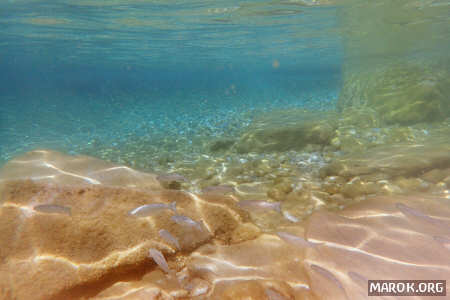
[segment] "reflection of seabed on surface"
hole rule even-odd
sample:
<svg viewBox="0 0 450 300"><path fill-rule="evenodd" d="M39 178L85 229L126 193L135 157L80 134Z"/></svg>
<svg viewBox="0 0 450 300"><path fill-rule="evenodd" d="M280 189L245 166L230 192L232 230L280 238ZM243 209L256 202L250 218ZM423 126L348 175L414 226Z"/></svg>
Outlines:
<svg viewBox="0 0 450 300"><path fill-rule="evenodd" d="M306 220L298 223L283 223L273 230L262 233L238 207L234 195L210 194L196 195L192 193L162 190L155 176L87 157L73 157L46 150L32 152L8 164L0 173L3 194L1 212L3 219L10 220L11 213L19 217L12 222L18 226L2 234L7 239L13 239L11 251L27 240L24 235L37 224L35 236L46 239L46 247L33 241L30 252L19 259L8 253L0 272L3 282L10 283L8 290L23 300L27 292L13 283L21 281L14 271L19 265L30 274L37 270L46 271L42 278L53 278L52 286L44 293L34 291L35 299L77 298L72 294L75 288L80 298L84 293L94 299L140 299L158 295L169 298L178 295L191 298L205 297L217 299L249 296L260 299L303 297L326 299L360 299L366 292L366 279L450 279L450 264L448 253L450 245L450 207L448 199L426 195L373 197L336 212L318 211ZM177 202L177 213L203 223L202 228L170 222L175 213L168 209L148 217L134 218L127 214L130 208L149 203L167 203ZM95 247L84 248L80 245L59 253L58 231L64 229L66 242L77 244L75 232L86 225L89 221L89 232L94 232L93 238L103 236ZM149 248L161 251L168 262L169 272L165 276L147 256ZM122 241L124 234L135 241L117 245L105 253L103 247L110 234L115 240ZM140 279L124 280L126 274L140 272L144 275ZM86 193L93 195L102 205L92 207ZM26 186L31 187L31 199L20 198ZM87 260L77 256L80 250L97 259ZM94 274L101 271L109 281L107 285ZM60 229L43 232L47 222ZM169 240L158 236L162 229L171 235ZM62 284L54 272L67 274ZM116 276L117 268L124 268L124 275ZM11 184L20 187L17 193L10 189ZM19 181L36 177L35 184L30 181ZM103 221L114 231L104 229ZM34 290L34 280L33 285L26 290Z"/></svg>

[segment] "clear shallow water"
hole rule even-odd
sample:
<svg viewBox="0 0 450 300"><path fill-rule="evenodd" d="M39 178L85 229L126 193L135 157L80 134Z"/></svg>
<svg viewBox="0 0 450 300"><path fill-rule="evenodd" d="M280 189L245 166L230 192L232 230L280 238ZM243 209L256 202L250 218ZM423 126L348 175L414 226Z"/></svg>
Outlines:
<svg viewBox="0 0 450 300"><path fill-rule="evenodd" d="M395 3L347 0L340 3L329 1L227 1L210 3L206 1L104 1L100 3L93 1L10 1L2 2L0 27L2 54L0 77L1 106L0 113L0 164L16 155L37 148L50 148L74 154L83 153L115 160L110 156L103 156L105 149L120 149L131 141L145 144L157 152L160 144L167 150L198 152L206 138L238 137L258 113L275 109L305 108L314 111L335 110L342 86L351 72L376 70L390 64L446 59L449 47L448 20L448 3L444 1L399 1ZM347 89L344 97L352 97ZM364 86L363 81L354 85Z"/></svg>
<svg viewBox="0 0 450 300"><path fill-rule="evenodd" d="M383 124L385 115L404 126L431 119L409 116L422 113L433 116L440 108L445 119L446 103L433 102L435 95L441 102L447 93L441 80L447 69L449 48L448 19L449 4L445 1L379 2L347 0L340 3L329 1L293 1L195 1L160 2L156 1L82 1L74 3L67 1L8 1L1 4L0 34L3 57L0 63L0 95L2 103L0 110L0 165L19 154L38 148L49 148L72 154L86 154L135 166L136 160L155 160L160 152L193 155L209 154L209 147L218 139L239 139L262 113L277 110L306 109L313 113L352 107L368 101L375 102L365 107L379 112L370 126L376 131ZM407 108L412 105L401 102L417 95L432 107ZM395 94L395 89L405 94L392 104L377 100L378 94L384 97ZM410 64L431 65L427 70L418 72ZM395 69L397 64L407 69L384 74L384 70ZM436 91L422 91L420 86L433 86L437 84ZM339 139L334 146L344 149ZM150 171L153 165L147 164L143 168ZM345 132L347 124L335 133Z"/></svg>
<svg viewBox="0 0 450 300"><path fill-rule="evenodd" d="M138 135L149 140L169 134L183 136L190 139L197 134L208 130L214 137L233 133L227 131L232 127L235 131L246 126L252 117L245 112L277 108L304 107L323 110L335 105L338 87L338 69L305 71L292 74L284 74L282 69L274 71L268 69L260 71L237 70L213 71L206 69L193 72L181 69L171 72L162 70L119 71L90 70L81 68L78 72L70 72L66 75L62 72L47 75L51 78L43 81L40 76L21 73L29 79L28 83L19 82L15 91L9 86L2 99L2 121L4 126L1 134L3 160L9 159L11 155L30 150L37 147L54 148L75 153L82 153L93 141L102 142L108 147L126 140L129 135ZM104 78L109 76L110 72L118 72L108 83ZM136 78L133 83L128 76ZM298 77L304 78L299 82Z"/></svg>
<svg viewBox="0 0 450 300"><path fill-rule="evenodd" d="M358 299L367 292L366 279L449 279L448 253L450 237L450 2L437 0L373 0L189 1L29 1L11 0L0 3L0 237L7 242L0 250L0 299L123 299L184 298L233 299ZM144 214L135 216L136 209Z"/></svg>
<svg viewBox="0 0 450 300"><path fill-rule="evenodd" d="M285 107L303 107L322 109L333 106L338 94L341 50L340 40L336 32L335 7L308 7L301 3L241 2L208 3L200 2L176 2L171 4L135 1L79 2L10 1L3 3L1 28L4 54L0 75L2 102L1 116L2 128L0 132L2 163L17 154L36 148L54 148L74 153L82 153L94 142L100 142L107 147L125 142L128 135L149 136L148 140L166 134L179 134L189 141L197 131L211 130L214 137L223 134L229 123L235 123L234 128L249 122L249 116L238 116L243 112Z"/></svg>

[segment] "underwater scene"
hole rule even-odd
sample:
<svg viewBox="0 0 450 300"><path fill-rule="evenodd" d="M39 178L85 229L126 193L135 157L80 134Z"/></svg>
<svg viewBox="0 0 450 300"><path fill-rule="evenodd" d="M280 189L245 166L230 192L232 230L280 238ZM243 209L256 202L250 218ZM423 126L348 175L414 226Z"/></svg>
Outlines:
<svg viewBox="0 0 450 300"><path fill-rule="evenodd" d="M450 292L450 1L438 0L115 0L3 0L0 9L0 300L141 299L238 299L255 300L334 299L448 299Z"/></svg>

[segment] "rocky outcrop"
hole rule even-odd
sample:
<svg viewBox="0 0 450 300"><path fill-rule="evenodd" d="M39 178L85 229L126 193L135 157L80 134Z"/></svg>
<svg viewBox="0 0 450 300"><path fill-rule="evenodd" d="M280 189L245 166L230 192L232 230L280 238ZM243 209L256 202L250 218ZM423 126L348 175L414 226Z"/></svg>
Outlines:
<svg viewBox="0 0 450 300"><path fill-rule="evenodd" d="M263 115L256 119L234 146L238 153L259 152L279 152L291 150L299 150L304 148L309 145L321 147L328 146L335 135L336 124L336 120L331 114L309 113L299 110L287 111L273 112L269 114Z"/></svg>
<svg viewBox="0 0 450 300"><path fill-rule="evenodd" d="M402 63L404 64L387 65L362 71L348 71L345 77L338 103L340 109L344 111L351 108L366 107L372 109L380 116L380 120L386 124L400 124L407 125L422 122L431 122L445 120L450 114L450 103L447 98L450 93L450 79L447 67L436 65L421 65L410 63Z"/></svg>
<svg viewBox="0 0 450 300"><path fill-rule="evenodd" d="M400 176L417 176L428 171L435 169L445 169L450 167L450 144L447 138L428 139L426 144L395 144L375 147L363 153L353 153L349 155L338 158L321 170L322 177L335 175L342 176L348 179L357 176L369 175L375 177L378 175L381 179L385 179Z"/></svg>
<svg viewBox="0 0 450 300"><path fill-rule="evenodd" d="M245 223L247 215L236 206L233 198L221 197L198 197L187 192L157 189L158 185L154 175L137 172L126 167L111 167L108 163L85 157L73 157L49 151L34 151L7 164L2 171L1 185L0 233L3 243L0 252L1 299L75 299L82 296L92 296L113 282L143 274L154 268L155 264L148 256L149 249L155 248L166 256L172 269L177 270L181 265L184 256L200 246L212 240L230 243L236 234L241 234L241 225ZM167 205L167 209L149 211L147 216L135 216L129 212L146 204ZM118 168L127 172L102 177L110 168ZM159 233L164 228L177 242L178 246ZM180 222L173 217L178 215L190 218ZM169 203L176 203L176 209L169 209ZM156 189L150 190L150 183ZM103 177L108 179L98 183ZM130 187L131 182L138 183Z"/></svg>
<svg viewBox="0 0 450 300"><path fill-rule="evenodd" d="M118 282L101 292L95 299L109 299L114 296L118 299L172 299L189 295L189 299L311 299L361 299L367 296L367 280L375 278L392 279L435 279L448 280L450 276L450 265L448 261L448 251L450 244L450 207L447 199L442 199L423 196L419 197L394 197L374 198L336 213L324 212L315 213L306 223L300 225L279 227L277 232L263 234L254 239L231 245L217 244L204 245L192 253L186 261L186 268L178 274L178 280L174 277L165 277L161 271L154 271L147 274L140 280L131 282Z"/></svg>
<svg viewBox="0 0 450 300"><path fill-rule="evenodd" d="M448 199L426 196L391 197L371 198L363 202L335 212L320 210L306 220L280 220L285 214L284 207L264 215L270 226L263 230L256 225L234 195L215 193L194 194L186 191L161 189L154 179L154 175L139 173L125 167L111 166L88 157L73 157L50 151L35 151L12 161L1 170L0 185L0 236L3 244L0 250L0 299L46 299L290 299L357 299L367 291L365 281L372 278L395 279L450 279L448 256L450 241L450 205ZM111 168L126 170L98 183L103 177L91 177ZM444 175L434 172L426 175L440 181ZM137 177L137 186L130 186L130 174ZM149 181L155 188L149 189Z"/></svg>

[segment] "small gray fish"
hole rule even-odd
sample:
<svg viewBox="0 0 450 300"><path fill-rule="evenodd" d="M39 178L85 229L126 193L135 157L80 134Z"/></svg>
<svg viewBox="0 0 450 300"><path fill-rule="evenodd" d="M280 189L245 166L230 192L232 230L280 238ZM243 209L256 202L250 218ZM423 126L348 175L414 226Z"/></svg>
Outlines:
<svg viewBox="0 0 450 300"><path fill-rule="evenodd" d="M446 248L450 250L450 238L445 237L441 236L433 236L433 239L437 242L441 244Z"/></svg>
<svg viewBox="0 0 450 300"><path fill-rule="evenodd" d="M300 221L300 219L292 215L287 211L283 211L282 214L286 219L294 223L296 223Z"/></svg>
<svg viewBox="0 0 450 300"><path fill-rule="evenodd" d="M412 215L418 217L425 218L429 218L429 217L421 212L406 205L402 203L396 203L396 206L403 214L408 215Z"/></svg>
<svg viewBox="0 0 450 300"><path fill-rule="evenodd" d="M158 250L154 248L150 248L149 252L149 256L153 259L158 266L167 273L169 273L170 272L168 264L163 254Z"/></svg>
<svg viewBox="0 0 450 300"><path fill-rule="evenodd" d="M412 216L420 218L433 224L438 226L442 226L445 228L449 229L450 227L444 224L444 223L437 219L427 215L420 211L410 207L402 203L396 203L396 207L406 216Z"/></svg>
<svg viewBox="0 0 450 300"><path fill-rule="evenodd" d="M159 213L160 211L169 209L176 213L176 202L173 202L169 204L161 203L154 203L140 206L130 211L129 214L130 215L137 217L146 217Z"/></svg>
<svg viewBox="0 0 450 300"><path fill-rule="evenodd" d="M308 241L303 238L296 235L291 234L286 232L281 232L281 231L276 233L281 239L288 243L301 248L314 247L318 245L319 245L319 243L315 243Z"/></svg>
<svg viewBox="0 0 450 300"><path fill-rule="evenodd" d="M265 291L267 296L269 300L288 300L288 298L287 298L277 291L274 290L270 288L267 288Z"/></svg>
<svg viewBox="0 0 450 300"><path fill-rule="evenodd" d="M167 230L163 229L161 229L160 231L159 229L159 234L163 239L169 243L173 244L179 250L181 250L178 240L178 239L171 234Z"/></svg>
<svg viewBox="0 0 450 300"><path fill-rule="evenodd" d="M36 211L43 213L49 213L64 214L70 216L71 216L71 209L70 207L53 204L41 204L43 205L38 205L33 208Z"/></svg>
<svg viewBox="0 0 450 300"><path fill-rule="evenodd" d="M272 202L256 200L244 200L237 203L237 205L243 209L250 211L257 210L273 210L277 212L281 213L281 203L279 202Z"/></svg>
<svg viewBox="0 0 450 300"><path fill-rule="evenodd" d="M359 284L367 284L368 280L367 278L366 278L362 275L356 272L350 271L347 273L350 278L355 282Z"/></svg>
<svg viewBox="0 0 450 300"><path fill-rule="evenodd" d="M360 287L360 290L358 291L359 295L361 295L360 299L365 299L366 297L367 285L368 279L366 278L362 275L356 272L350 271L346 274L353 280L354 283Z"/></svg>
<svg viewBox="0 0 450 300"><path fill-rule="evenodd" d="M326 269L315 264L312 264L310 265L311 269L325 277L332 282L338 287L345 293L345 290L341 283L336 277L335 275Z"/></svg>
<svg viewBox="0 0 450 300"><path fill-rule="evenodd" d="M201 225L199 222L195 221L190 218L186 216L179 215L175 215L170 218L176 223L183 226L187 225L188 226L197 228L200 232L202 229Z"/></svg>

